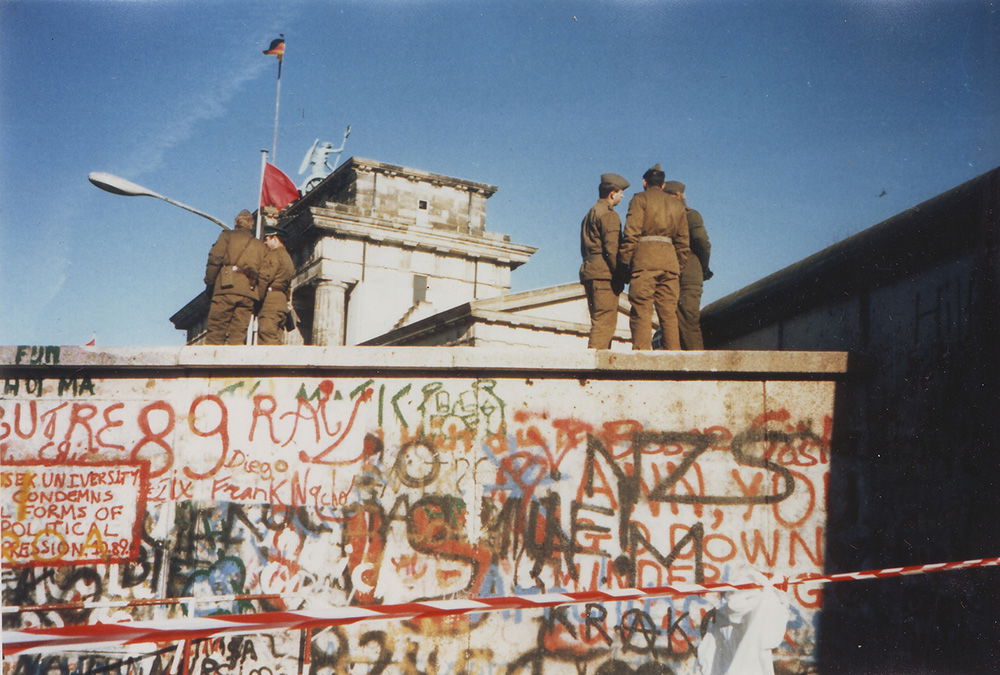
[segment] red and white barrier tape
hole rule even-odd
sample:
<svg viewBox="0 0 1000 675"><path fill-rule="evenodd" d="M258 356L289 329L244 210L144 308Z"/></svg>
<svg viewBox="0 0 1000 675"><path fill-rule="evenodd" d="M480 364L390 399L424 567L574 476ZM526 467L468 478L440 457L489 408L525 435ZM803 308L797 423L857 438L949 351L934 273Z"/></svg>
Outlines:
<svg viewBox="0 0 1000 675"><path fill-rule="evenodd" d="M711 583L707 584L680 584L650 587L513 596L485 597L470 599L434 600L383 605L336 607L285 612L273 612L153 621L90 624L49 628L29 628L2 632L3 651L8 655L32 651L60 650L66 647L188 640L228 634L244 634L331 627L373 620L434 618L472 613L533 609L574 604L636 600L670 596L683 596L760 588L760 584ZM784 589L791 585L888 578L960 569L1000 565L1000 557L965 561L919 565L834 574L805 573L781 580L773 579L774 586Z"/></svg>

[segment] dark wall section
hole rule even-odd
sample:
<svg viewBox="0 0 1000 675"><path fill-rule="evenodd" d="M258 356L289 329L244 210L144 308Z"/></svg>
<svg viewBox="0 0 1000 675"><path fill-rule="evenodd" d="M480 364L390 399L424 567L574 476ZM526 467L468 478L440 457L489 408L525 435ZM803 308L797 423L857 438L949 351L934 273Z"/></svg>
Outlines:
<svg viewBox="0 0 1000 675"><path fill-rule="evenodd" d="M839 396L830 479L827 566L833 572L972 559L1000 555L1000 400L997 383L1000 378L1000 253L1000 169L995 169L797 263L707 307L703 313L704 333L710 349L851 350L869 365ZM996 567L886 580L828 585L820 629L820 671L849 673L996 673L1000 659L1000 573Z"/></svg>

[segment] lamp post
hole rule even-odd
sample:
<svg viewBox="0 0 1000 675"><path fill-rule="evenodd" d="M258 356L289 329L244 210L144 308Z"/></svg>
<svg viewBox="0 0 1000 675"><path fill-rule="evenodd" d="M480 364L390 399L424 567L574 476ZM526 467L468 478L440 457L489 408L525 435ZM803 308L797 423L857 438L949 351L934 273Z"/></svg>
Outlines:
<svg viewBox="0 0 1000 675"><path fill-rule="evenodd" d="M149 189L136 184L123 178L104 172L91 172L88 176L88 180L97 187L108 192L124 196L147 196L157 198L203 217L217 224L224 229L231 229L229 225L214 217L187 205L159 194Z"/></svg>

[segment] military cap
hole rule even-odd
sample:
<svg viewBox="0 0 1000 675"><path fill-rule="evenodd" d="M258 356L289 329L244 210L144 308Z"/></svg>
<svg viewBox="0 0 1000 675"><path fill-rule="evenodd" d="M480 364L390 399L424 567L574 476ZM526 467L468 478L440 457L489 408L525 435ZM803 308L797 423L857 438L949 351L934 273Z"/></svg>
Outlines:
<svg viewBox="0 0 1000 675"><path fill-rule="evenodd" d="M609 185L615 190L624 190L628 188L630 184L625 178L620 175L613 173L605 173L601 175L600 180L601 184Z"/></svg>
<svg viewBox="0 0 1000 675"><path fill-rule="evenodd" d="M237 229L253 229L254 218L252 213L245 209L239 212L235 218L234 222Z"/></svg>
<svg viewBox="0 0 1000 675"><path fill-rule="evenodd" d="M685 193L685 186L682 182L676 181L668 181L663 184L663 188L664 192L673 193Z"/></svg>
<svg viewBox="0 0 1000 675"><path fill-rule="evenodd" d="M659 176L661 180L664 175L664 171L660 163L656 163L656 164L649 168L643 175L643 179L647 180L654 176Z"/></svg>
<svg viewBox="0 0 1000 675"><path fill-rule="evenodd" d="M276 236L280 239L284 240L287 236L287 232L283 228L272 226L268 226L264 228L263 237Z"/></svg>

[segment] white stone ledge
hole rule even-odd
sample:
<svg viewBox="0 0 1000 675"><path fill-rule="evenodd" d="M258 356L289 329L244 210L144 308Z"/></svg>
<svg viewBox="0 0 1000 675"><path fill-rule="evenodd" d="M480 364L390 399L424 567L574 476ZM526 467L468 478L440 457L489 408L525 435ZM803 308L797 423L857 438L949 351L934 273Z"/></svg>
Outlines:
<svg viewBox="0 0 1000 675"><path fill-rule="evenodd" d="M688 378L695 374L705 374L707 380L777 375L787 379L800 375L809 379L839 379L848 373L849 356L848 352L720 351L685 352L681 351L618 352L607 350L574 350L539 348L414 347L210 346L135 348L100 348L73 346L0 346L0 377L9 372L92 369L187 369L191 370L252 369L379 370L381 375L393 371L444 370L504 373L528 376L543 376L547 373L571 374L582 377L643 372L669 377L671 373Z"/></svg>

